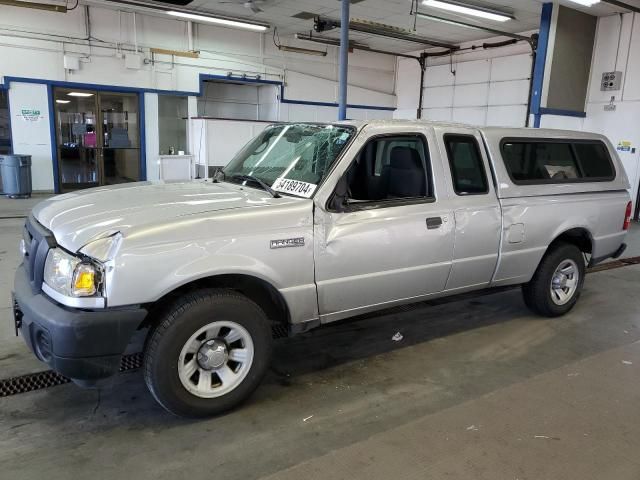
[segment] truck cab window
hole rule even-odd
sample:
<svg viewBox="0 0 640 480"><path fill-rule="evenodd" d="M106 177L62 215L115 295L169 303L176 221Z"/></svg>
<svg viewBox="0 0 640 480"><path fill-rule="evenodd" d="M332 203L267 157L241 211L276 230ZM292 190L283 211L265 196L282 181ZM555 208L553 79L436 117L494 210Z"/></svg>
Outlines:
<svg viewBox="0 0 640 480"><path fill-rule="evenodd" d="M485 194L489 192L487 179L482 158L477 141L474 136L466 135L462 135L446 134L444 138L452 176L455 193L459 195L464 195Z"/></svg>
<svg viewBox="0 0 640 480"><path fill-rule="evenodd" d="M365 202L376 202L399 199L412 198L427 198L432 196L431 185L427 168L428 156L426 144L422 137L416 136L386 136L373 139L364 146L347 172L348 195L350 203Z"/></svg>

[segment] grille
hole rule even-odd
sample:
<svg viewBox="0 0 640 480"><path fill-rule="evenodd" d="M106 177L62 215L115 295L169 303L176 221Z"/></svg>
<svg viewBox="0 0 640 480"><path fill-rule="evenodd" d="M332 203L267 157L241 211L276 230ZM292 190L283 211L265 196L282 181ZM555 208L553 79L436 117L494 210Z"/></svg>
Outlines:
<svg viewBox="0 0 640 480"><path fill-rule="evenodd" d="M25 224L25 228L23 232L23 237L25 241L27 251L24 259L24 263L32 289L34 293L39 293L41 289L45 262L49 249L55 247L56 243L53 234L38 223L33 216L29 216Z"/></svg>
<svg viewBox="0 0 640 480"><path fill-rule="evenodd" d="M63 376L52 371L45 371L32 374L14 377L0 381L0 397L5 397L42 389L68 383L70 380Z"/></svg>
<svg viewBox="0 0 640 480"><path fill-rule="evenodd" d="M136 369L141 368L143 361L143 355L142 351L137 353L123 356L120 367L120 372L123 372Z"/></svg>
<svg viewBox="0 0 640 480"><path fill-rule="evenodd" d="M69 383L71 380L51 370L40 372L0 380L0 397L6 397L28 392L44 389L46 388ZM141 352L123 356L120 367L120 372L128 371L140 368L142 366L143 354Z"/></svg>
<svg viewBox="0 0 640 480"><path fill-rule="evenodd" d="M278 323L273 323L271 327L272 331L272 337L275 339L281 338L285 338L289 336L289 330L287 325L286 324Z"/></svg>

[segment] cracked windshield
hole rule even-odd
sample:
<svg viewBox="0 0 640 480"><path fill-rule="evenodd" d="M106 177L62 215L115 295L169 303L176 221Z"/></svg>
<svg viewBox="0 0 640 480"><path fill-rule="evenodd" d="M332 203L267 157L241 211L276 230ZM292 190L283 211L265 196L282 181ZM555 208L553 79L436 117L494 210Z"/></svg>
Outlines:
<svg viewBox="0 0 640 480"><path fill-rule="evenodd" d="M270 126L258 136L246 145L222 171L217 180L246 184L258 188L269 189L276 192L310 198L323 178L355 132L355 128L346 126L307 124L286 124Z"/></svg>

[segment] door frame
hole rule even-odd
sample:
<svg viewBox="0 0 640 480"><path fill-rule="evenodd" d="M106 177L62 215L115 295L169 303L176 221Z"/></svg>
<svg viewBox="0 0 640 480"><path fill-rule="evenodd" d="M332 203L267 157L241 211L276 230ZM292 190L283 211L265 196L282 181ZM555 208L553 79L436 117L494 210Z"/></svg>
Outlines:
<svg viewBox="0 0 640 480"><path fill-rule="evenodd" d="M79 90L94 94L95 121L96 120L95 130L97 138L96 153L98 186L103 186L104 178L104 145L98 146L104 142L103 130L104 126L101 107L100 93L121 94L136 94L138 102L138 128L139 172L139 181L146 181L146 143L143 138L144 134L144 92L118 91L118 89L102 88L90 88L75 86L48 85L49 104L50 112L51 142L54 170L54 179L55 193L63 193L60 171L60 147L58 143L58 134L56 118L55 89L70 90Z"/></svg>
<svg viewBox="0 0 640 480"><path fill-rule="evenodd" d="M145 108L144 97L145 89L92 84L87 84L71 82L46 82L49 108L49 124L50 130L51 152L53 164L54 188L54 193L62 193L60 178L60 161L57 142L58 142L57 134L55 101L54 88L73 89L90 91L96 93L96 107L99 108L98 92L119 93L133 93L137 95L138 101L139 143L139 166L140 176L139 181L147 181L146 162L146 133ZM99 118L100 113L96 110L96 124L100 123ZM99 176L102 176L103 171L99 171ZM96 128L103 128L96 125Z"/></svg>

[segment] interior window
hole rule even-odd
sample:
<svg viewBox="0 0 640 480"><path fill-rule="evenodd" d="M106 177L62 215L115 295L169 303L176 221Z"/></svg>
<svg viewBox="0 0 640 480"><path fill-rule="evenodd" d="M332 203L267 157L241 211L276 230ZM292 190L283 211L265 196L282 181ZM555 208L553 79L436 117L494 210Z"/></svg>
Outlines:
<svg viewBox="0 0 640 480"><path fill-rule="evenodd" d="M607 180L614 177L613 167L607 150L601 142L583 142L519 141L517 142L505 142L502 146L502 153L506 168L515 182L542 183L549 183L566 181L570 182L582 179Z"/></svg>
<svg viewBox="0 0 640 480"><path fill-rule="evenodd" d="M421 198L432 197L430 184L427 173L428 155L426 145L421 136L386 136L369 141L360 152L347 172L348 196L350 203L380 201L407 198Z"/></svg>
<svg viewBox="0 0 640 480"><path fill-rule="evenodd" d="M473 136L467 135L445 135L444 139L451 169L454 189L457 195L461 195L484 194L488 193L488 186L487 179L482 159L477 141Z"/></svg>

